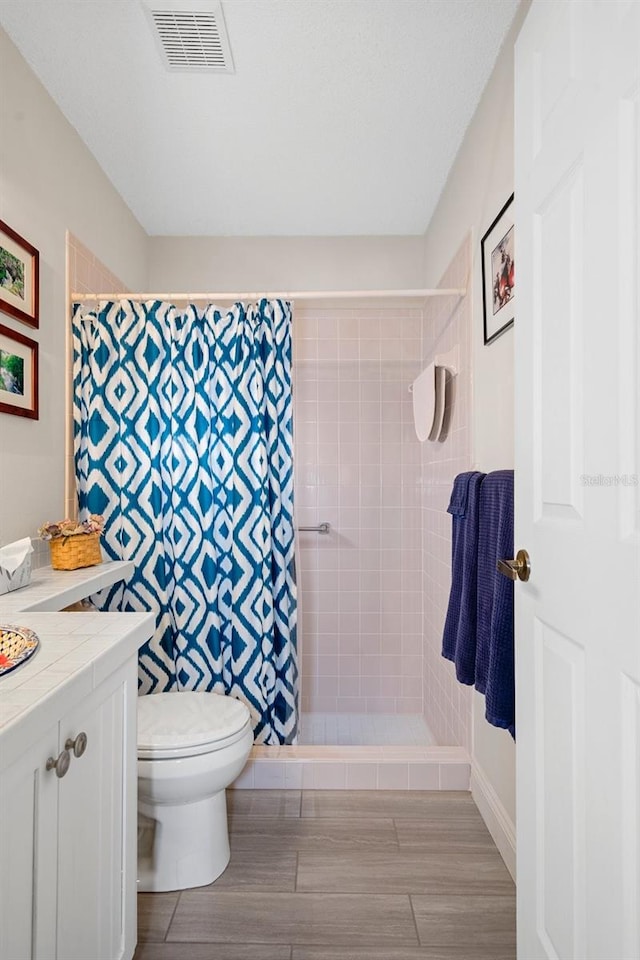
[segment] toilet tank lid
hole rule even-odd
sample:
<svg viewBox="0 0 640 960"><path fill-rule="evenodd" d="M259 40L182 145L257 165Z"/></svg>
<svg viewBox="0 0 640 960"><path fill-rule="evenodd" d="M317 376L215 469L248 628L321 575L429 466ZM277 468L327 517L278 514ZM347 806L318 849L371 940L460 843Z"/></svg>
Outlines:
<svg viewBox="0 0 640 960"><path fill-rule="evenodd" d="M144 695L138 698L138 747L147 750L185 746L195 746L224 739L240 731L251 717L246 705L233 697L206 692L176 692Z"/></svg>

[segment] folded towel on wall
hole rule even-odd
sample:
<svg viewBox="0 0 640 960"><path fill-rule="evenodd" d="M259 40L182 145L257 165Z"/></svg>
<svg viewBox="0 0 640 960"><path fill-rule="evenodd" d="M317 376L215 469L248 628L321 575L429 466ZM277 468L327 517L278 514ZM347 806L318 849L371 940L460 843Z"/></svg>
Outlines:
<svg viewBox="0 0 640 960"><path fill-rule="evenodd" d="M476 588L479 523L479 505L481 485L486 474L476 471L459 474L455 479L448 511L452 516L452 578L449 602L443 637L442 655L455 663L457 679L463 684L473 684L475 679L477 598Z"/></svg>
<svg viewBox="0 0 640 960"><path fill-rule="evenodd" d="M491 472L483 479L479 501L479 526L477 568L477 636L475 656L475 686L486 696L486 718L492 725L507 729L515 738L514 624L514 583L496 570L497 559L514 557L513 507L514 503L514 472L509 470Z"/></svg>

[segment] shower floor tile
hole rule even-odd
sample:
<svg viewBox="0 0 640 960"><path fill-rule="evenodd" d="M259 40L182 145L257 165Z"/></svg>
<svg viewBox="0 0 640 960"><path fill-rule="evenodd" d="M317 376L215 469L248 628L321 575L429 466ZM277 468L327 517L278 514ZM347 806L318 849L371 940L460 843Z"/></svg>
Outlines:
<svg viewBox="0 0 640 960"><path fill-rule="evenodd" d="M298 743L302 745L377 746L433 746L435 741L423 717L419 715L304 713L301 716Z"/></svg>

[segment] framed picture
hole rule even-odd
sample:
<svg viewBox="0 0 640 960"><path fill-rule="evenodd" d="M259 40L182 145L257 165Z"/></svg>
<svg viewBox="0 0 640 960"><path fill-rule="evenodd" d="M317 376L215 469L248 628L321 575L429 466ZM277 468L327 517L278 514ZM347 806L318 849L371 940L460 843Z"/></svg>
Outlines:
<svg viewBox="0 0 640 960"><path fill-rule="evenodd" d="M490 344L514 324L515 316L515 263L513 206L514 195L512 194L482 238L481 246L484 330L484 345Z"/></svg>
<svg viewBox="0 0 640 960"><path fill-rule="evenodd" d="M38 343L0 323L0 412L31 418L38 419Z"/></svg>
<svg viewBox="0 0 640 960"><path fill-rule="evenodd" d="M39 325L39 253L33 246L21 237L5 223L0 220L0 309L36 329Z"/></svg>

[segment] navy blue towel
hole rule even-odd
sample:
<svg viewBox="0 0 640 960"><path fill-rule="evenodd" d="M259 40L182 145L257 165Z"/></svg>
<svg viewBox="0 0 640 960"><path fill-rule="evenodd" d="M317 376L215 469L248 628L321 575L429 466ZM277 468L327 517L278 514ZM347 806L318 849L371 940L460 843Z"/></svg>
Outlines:
<svg viewBox="0 0 640 960"><path fill-rule="evenodd" d="M484 479L480 494L480 516L478 550L477 615L477 636L475 670L475 687L486 696L486 718L492 725L507 729L515 738L514 626L513 607L514 603L513 582L496 570L497 560L514 558L513 514L514 506L514 475L511 469L489 473Z"/></svg>
<svg viewBox="0 0 640 960"><path fill-rule="evenodd" d="M457 679L463 684L473 684L475 679L477 599L476 587L480 489L485 474L476 471L459 474L455 479L448 511L452 516L452 575L449 602L443 637L442 655L455 663Z"/></svg>

